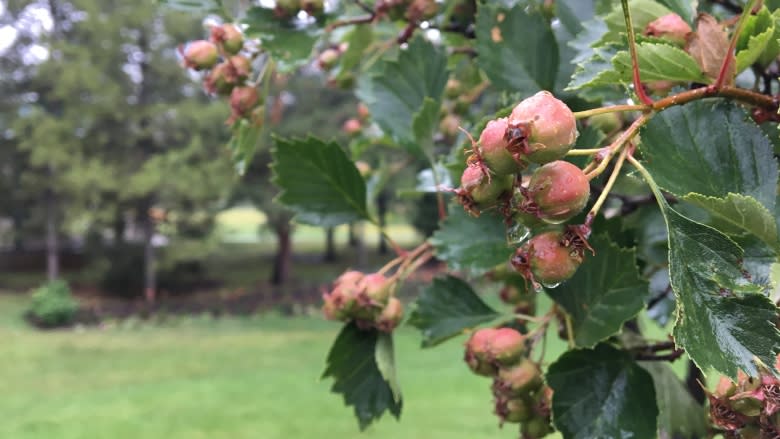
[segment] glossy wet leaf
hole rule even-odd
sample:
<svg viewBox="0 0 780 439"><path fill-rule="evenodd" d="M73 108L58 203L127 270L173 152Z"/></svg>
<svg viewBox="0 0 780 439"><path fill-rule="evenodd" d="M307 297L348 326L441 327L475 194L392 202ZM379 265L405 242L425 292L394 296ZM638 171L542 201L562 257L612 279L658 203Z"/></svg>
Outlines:
<svg viewBox="0 0 780 439"><path fill-rule="evenodd" d="M549 368L546 379L553 391L552 409L554 423L565 439L620 438L656 439L658 409L652 377L625 352L601 343L593 349L572 350L565 353Z"/></svg>
<svg viewBox="0 0 780 439"><path fill-rule="evenodd" d="M482 301L467 282L451 275L441 278L436 278L430 286L426 288L417 300L414 308L409 319L409 323L422 331L423 338L422 347L432 347L479 325L495 319L501 315Z"/></svg>

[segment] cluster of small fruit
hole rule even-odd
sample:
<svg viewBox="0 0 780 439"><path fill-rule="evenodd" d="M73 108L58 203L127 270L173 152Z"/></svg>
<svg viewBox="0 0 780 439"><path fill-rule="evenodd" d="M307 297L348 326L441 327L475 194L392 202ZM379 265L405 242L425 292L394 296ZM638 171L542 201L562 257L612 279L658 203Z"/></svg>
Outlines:
<svg viewBox="0 0 780 439"><path fill-rule="evenodd" d="M740 372L736 384L726 377L722 377L714 393L707 393L710 404L710 418L715 425L725 430L725 437L729 439L759 439L780 437L780 381L768 370L762 368L760 377L750 377ZM776 367L780 365L778 360Z"/></svg>
<svg viewBox="0 0 780 439"><path fill-rule="evenodd" d="M515 269L534 285L555 285L571 277L583 260L590 230L587 225L570 225L564 228L559 225L577 215L587 204L590 194L589 178L581 169L569 162L562 160L572 147L578 135L575 116L568 106L548 92L542 91L520 102L508 117L489 121L474 145L461 179L461 187L455 191L458 199L467 211L478 216L481 210L496 208L502 212L508 224L516 229L520 227L524 239L532 230L538 233L518 249L511 261ZM532 166L537 166L526 180L521 174Z"/></svg>
<svg viewBox="0 0 780 439"><path fill-rule="evenodd" d="M323 295L323 311L327 319L345 322L353 321L362 329L376 328L381 331L389 333L399 324L403 317L403 306L401 302L395 295L397 284L396 280L379 273L364 274L358 271L346 271L336 280L332 289Z"/></svg>
<svg viewBox="0 0 780 439"><path fill-rule="evenodd" d="M211 28L209 40L201 40L191 41L179 49L181 53L185 66L194 70L205 72L203 84L207 92L217 95L230 97L231 116L226 123L232 124L242 119L246 119L256 126L262 126L264 119L264 108L261 96L256 86L248 82L252 69L252 63L249 57L241 53L245 46L245 38L240 29L234 24L222 24Z"/></svg>
<svg viewBox="0 0 780 439"><path fill-rule="evenodd" d="M466 343L465 360L469 367L475 374L493 378L492 390L495 406L495 413L499 418L501 423L522 423L521 429L522 439L534 439L543 437L552 432L550 421L552 389L544 384L541 371L538 365L526 356L526 337L513 328L486 328L475 331Z"/></svg>

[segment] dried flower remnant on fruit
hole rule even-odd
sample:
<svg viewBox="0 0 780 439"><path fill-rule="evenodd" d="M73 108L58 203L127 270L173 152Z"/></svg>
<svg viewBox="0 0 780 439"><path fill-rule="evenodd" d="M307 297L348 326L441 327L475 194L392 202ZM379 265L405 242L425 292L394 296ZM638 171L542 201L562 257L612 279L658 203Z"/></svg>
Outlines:
<svg viewBox="0 0 780 439"><path fill-rule="evenodd" d="M212 42L222 47L225 53L229 55L235 55L242 50L244 42L244 38L242 33L237 26L228 23L220 26L216 26L212 28L210 38Z"/></svg>
<svg viewBox="0 0 780 439"><path fill-rule="evenodd" d="M482 209L496 205L499 200L504 198L508 199L511 195L512 188L514 183L514 176L510 175L504 176L491 176L485 172L483 168L477 164L470 164L464 171L461 178L461 187L455 191L459 201L463 205L465 210L473 215L478 216L481 208Z"/></svg>
<svg viewBox="0 0 780 439"><path fill-rule="evenodd" d="M518 173L526 167L527 163L521 155L513 155L508 148L510 144L505 138L509 123L507 118L500 118L498 119L489 121L481 133L478 144L480 149L481 156L488 168L496 175L508 175Z"/></svg>
<svg viewBox="0 0 780 439"><path fill-rule="evenodd" d="M531 162L542 164L563 158L571 148L578 135L575 116L566 104L546 91L542 91L520 102L513 110L509 118L509 125L505 135L506 139L510 144L510 152L523 155Z"/></svg>
<svg viewBox="0 0 780 439"><path fill-rule="evenodd" d="M511 261L515 269L528 280L535 283L540 283L547 286L554 286L572 277L584 260L584 250L572 242L567 242L564 232L550 231L535 236L526 244L517 250Z"/></svg>

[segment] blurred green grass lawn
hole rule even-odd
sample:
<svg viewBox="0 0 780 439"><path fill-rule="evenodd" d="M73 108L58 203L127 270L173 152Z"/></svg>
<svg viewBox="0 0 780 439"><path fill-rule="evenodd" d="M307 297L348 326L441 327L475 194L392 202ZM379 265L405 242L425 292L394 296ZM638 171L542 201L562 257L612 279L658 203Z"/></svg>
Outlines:
<svg viewBox="0 0 780 439"><path fill-rule="evenodd" d="M327 438L493 439L518 437L518 426L506 425L500 430L493 412L489 379L472 375L462 361L463 336L433 349L421 350L419 333L405 326L396 332L398 374L405 394L401 423L387 416L361 434L350 408L345 407L341 397L329 392L330 380L319 381L329 347L338 330L338 324L315 317L286 318L273 314L215 319L209 316L173 317L143 321L135 319L107 323L104 327L42 332L29 328L21 316L30 298L26 294L0 294L0 412L5 416L0 426L0 438L25 439L122 439L258 438L262 439L322 437ZM221 234L235 237L234 242L250 241L262 219L253 211L233 210L220 219ZM296 235L296 247L322 248L322 230L301 227ZM555 359L566 347L551 329L548 338L547 359ZM411 243L417 238L408 226L397 225ZM650 336L663 339L663 331L650 323ZM316 277L315 263L297 274ZM485 299L498 306L495 292L486 292ZM549 302L543 297L539 309L547 309ZM248 245L256 252L261 240ZM231 271L230 277L242 278L239 273ZM677 361L675 369L682 370L683 362Z"/></svg>
<svg viewBox="0 0 780 439"><path fill-rule="evenodd" d="M419 336L410 329L401 330L397 339L399 376L404 388L404 409L400 423L387 416L361 435L351 412L337 395L329 393L330 381L318 381L330 342L335 336L339 325L313 317L284 318L271 315L216 320L209 317L176 318L159 324L130 320L99 329L38 332L28 327L19 319L27 298L2 295L0 299L0 375L2 382L0 437L17 439L36 438L147 438L302 438L314 435L329 438L517 438L517 427L509 425L500 430L491 412L490 381L470 374L462 361L462 341L453 340L434 350L419 350Z"/></svg>

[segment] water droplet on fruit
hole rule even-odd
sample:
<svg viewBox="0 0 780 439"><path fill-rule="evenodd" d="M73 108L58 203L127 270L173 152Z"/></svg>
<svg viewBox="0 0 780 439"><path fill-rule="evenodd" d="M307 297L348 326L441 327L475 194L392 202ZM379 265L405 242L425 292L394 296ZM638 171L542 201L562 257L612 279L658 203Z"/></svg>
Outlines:
<svg viewBox="0 0 780 439"><path fill-rule="evenodd" d="M561 283L562 282L557 282L559 283L542 283L542 285L546 288L553 289L558 287Z"/></svg>
<svg viewBox="0 0 780 439"><path fill-rule="evenodd" d="M530 237L531 231L530 229L520 222L515 222L507 228L506 235L507 241L509 245L521 245Z"/></svg>

